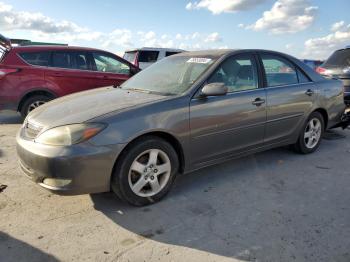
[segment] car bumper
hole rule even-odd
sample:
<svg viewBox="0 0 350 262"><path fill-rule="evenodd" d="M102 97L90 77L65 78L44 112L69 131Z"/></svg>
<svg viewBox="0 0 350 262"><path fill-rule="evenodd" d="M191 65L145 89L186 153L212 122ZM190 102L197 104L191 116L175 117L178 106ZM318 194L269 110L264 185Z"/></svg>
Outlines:
<svg viewBox="0 0 350 262"><path fill-rule="evenodd" d="M110 190L110 180L114 164L118 155L123 147L123 145L119 144L111 146L95 146L89 143L84 143L67 147L62 147L43 145L22 138L17 133L17 152L21 169L26 175L30 179L44 188L54 193L62 195L70 195L105 192Z"/></svg>

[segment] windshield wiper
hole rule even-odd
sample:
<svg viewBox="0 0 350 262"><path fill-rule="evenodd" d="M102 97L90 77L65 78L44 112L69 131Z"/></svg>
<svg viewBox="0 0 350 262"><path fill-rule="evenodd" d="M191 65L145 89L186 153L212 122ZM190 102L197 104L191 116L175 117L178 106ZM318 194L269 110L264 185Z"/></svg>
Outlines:
<svg viewBox="0 0 350 262"><path fill-rule="evenodd" d="M150 91L142 89L134 88L128 88L125 90L130 90L138 92L147 93L148 93L149 95Z"/></svg>

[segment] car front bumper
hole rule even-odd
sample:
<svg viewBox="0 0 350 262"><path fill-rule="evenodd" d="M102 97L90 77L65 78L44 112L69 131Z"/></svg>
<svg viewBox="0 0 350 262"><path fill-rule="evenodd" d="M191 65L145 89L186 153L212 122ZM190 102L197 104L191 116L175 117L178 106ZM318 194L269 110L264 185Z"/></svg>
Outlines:
<svg viewBox="0 0 350 262"><path fill-rule="evenodd" d="M110 190L110 180L114 164L118 155L123 147L123 143L110 146L96 146L87 142L75 145L63 147L38 144L33 141L24 139L18 133L16 138L17 146L17 152L21 169L31 180L48 190L54 193L62 195L70 195L105 192Z"/></svg>

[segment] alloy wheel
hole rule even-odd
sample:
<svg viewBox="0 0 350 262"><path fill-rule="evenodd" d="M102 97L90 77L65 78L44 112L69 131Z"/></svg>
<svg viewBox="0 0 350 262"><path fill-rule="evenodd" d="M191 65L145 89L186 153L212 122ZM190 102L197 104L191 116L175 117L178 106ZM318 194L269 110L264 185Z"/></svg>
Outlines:
<svg viewBox="0 0 350 262"><path fill-rule="evenodd" d="M155 195L161 191L167 184L169 180L171 172L171 163L169 158L167 154L163 151L159 149L151 149L145 151L136 157L132 164L131 164L128 176L129 185L132 191L137 195L141 197L150 197Z"/></svg>
<svg viewBox="0 0 350 262"><path fill-rule="evenodd" d="M321 121L317 118L312 118L308 123L305 129L304 136L304 140L305 146L309 149L313 149L318 143L321 138L322 132L322 126Z"/></svg>
<svg viewBox="0 0 350 262"><path fill-rule="evenodd" d="M33 110L42 105L46 102L44 101L36 101L32 103L28 106L28 109L27 114L28 114Z"/></svg>

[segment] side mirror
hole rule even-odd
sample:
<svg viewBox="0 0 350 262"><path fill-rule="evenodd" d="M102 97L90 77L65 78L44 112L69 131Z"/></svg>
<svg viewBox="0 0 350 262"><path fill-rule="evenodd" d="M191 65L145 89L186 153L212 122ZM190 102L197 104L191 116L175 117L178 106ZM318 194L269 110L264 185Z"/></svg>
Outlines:
<svg viewBox="0 0 350 262"><path fill-rule="evenodd" d="M202 88L201 93L204 96L222 96L227 94L228 90L224 83L209 83L211 84L207 84Z"/></svg>

